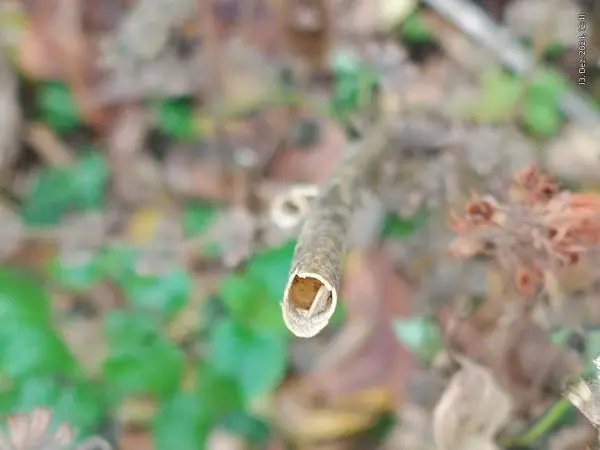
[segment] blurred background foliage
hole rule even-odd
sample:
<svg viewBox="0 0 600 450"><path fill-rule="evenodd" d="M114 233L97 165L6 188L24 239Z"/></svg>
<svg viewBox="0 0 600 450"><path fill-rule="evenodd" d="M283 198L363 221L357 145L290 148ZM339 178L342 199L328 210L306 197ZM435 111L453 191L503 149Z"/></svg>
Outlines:
<svg viewBox="0 0 600 450"><path fill-rule="evenodd" d="M347 275L359 279L354 289L345 288L335 319L324 339L311 344L293 339L283 323L279 306L295 245L295 230L267 244L256 244L264 230L216 235L229 225L244 229L244 216L229 215L241 205L237 197L169 187L166 174L150 189L143 182L131 201L115 187L116 179L126 179L149 160L162 171L181 144L199 155L212 148L217 160L230 164L219 138L238 150L275 147L275 139L251 140L237 122L271 111L295 118L297 143L286 142L295 160L252 172L243 198L258 202L254 193L264 176L289 185L302 181L319 183L324 176L309 177L318 165L329 169L340 154L328 150L341 135L342 146L360 136L375 95L388 92L390 76L350 44L325 45L327 57L316 78L317 94L303 95L303 78L292 88L283 81L272 98L241 112L212 114L220 100L233 111L240 107L220 98L226 76L218 73L206 92L189 86L185 94L135 92L128 97L116 88L102 106L91 106L81 89L92 93L79 49L68 50L76 29L68 20L62 35L56 24L59 8L90 9L116 29L135 8L135 2L111 0L104 6L83 1L10 1L0 9L0 27L8 71L19 81L4 96L16 93L23 124L11 162L1 168L0 199L4 210L0 232L3 260L0 272L0 412L4 415L44 405L77 429L81 436L104 435L117 449L280 449L291 443L300 448L377 448L398 424L395 415L404 402L390 393L363 387L342 393L342 400L318 402L331 393L294 391L301 379L310 386L320 386L304 360L320 360L331 337L364 312L351 297L368 283L361 276L374 263L363 249L350 252ZM567 124L559 100L573 84L572 66L553 62L573 49L551 36L538 59L553 64L529 78L493 65L469 78L468 84L480 90L461 99L452 116L457 121L495 126L516 125L523 134L538 143L556 140ZM411 66L424 80L428 54L446 60L430 22L435 10L404 0L389 8L394 23L381 32L382 19L362 2L370 12L366 32L406 52ZM393 331L393 348L404 356L386 353L380 358L408 367L429 367L445 344L435 307L409 308L401 314L392 310L379 321ZM420 201L416 208L386 208L372 240L410 247L431 241L431 221L445 226L438 202ZM125 122L127 107L148 120L142 154L118 160L119 146L113 142L115 123ZM388 286L391 301L409 296L401 290L410 284L416 291L431 263L417 258L405 265L397 254L398 275L375 282ZM223 186L236 190L238 169L223 168L209 158L188 164L189 176L176 172L174 178L211 183L215 175L229 177ZM407 378L402 371L367 362L356 372L369 379L369 367L404 390ZM289 408L279 396L291 395L315 401L308 410ZM590 58L587 90L597 105L599 89ZM510 7L507 1L478 2L491 16ZM433 77L429 89L434 109L445 102L445 94L435 94L439 79ZM67 54L63 69L50 59L53 47ZM272 44L251 29L246 37L250 45ZM281 128L269 117L263 119L270 135L282 136ZM304 173L287 174L303 158L311 158ZM322 49L303 55L313 70ZM389 341L375 341L366 356L377 354ZM197 43L197 32L184 31L183 44ZM237 81L239 91L254 91L254 81ZM586 341L592 349L599 340L589 333ZM79 30L81 39L95 39L93 33ZM403 69L396 68L391 78L399 82ZM0 129L0 138L10 142L10 133ZM265 77L261 92L274 88ZM245 72L212 60L239 75ZM219 40L234 39L219 29ZM440 70L461 72L460 68L449 66ZM321 385L336 384L333 376ZM125 151L135 139L126 138ZM326 135L333 128L333 143ZM526 45L532 37L520 36ZM230 255L242 247L241 256ZM222 263L233 257L235 264Z"/></svg>

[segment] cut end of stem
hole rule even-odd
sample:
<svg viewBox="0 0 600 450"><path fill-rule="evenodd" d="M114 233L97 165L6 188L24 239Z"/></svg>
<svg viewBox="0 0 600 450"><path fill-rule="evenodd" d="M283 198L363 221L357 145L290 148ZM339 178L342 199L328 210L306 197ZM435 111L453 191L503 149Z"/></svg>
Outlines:
<svg viewBox="0 0 600 450"><path fill-rule="evenodd" d="M283 318L286 325L291 332L298 337L307 338L313 337L325 328L335 311L337 303L337 290L331 283L318 274L312 273L300 273L294 272L290 276L284 295L282 306Z"/></svg>

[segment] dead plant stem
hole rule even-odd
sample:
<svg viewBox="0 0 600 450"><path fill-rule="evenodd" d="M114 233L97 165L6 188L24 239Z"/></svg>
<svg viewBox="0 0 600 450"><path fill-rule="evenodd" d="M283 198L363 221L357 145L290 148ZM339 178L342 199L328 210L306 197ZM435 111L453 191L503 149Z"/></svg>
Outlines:
<svg viewBox="0 0 600 450"><path fill-rule="evenodd" d="M283 318L289 330L298 337L309 338L319 333L329 322L336 308L341 277L343 260L346 252L346 237L358 200L360 191L375 169L380 166L388 148L390 129L390 121L386 120L376 126L364 140L348 151L347 155L320 188L318 196L300 232L291 266L290 274L282 302Z"/></svg>

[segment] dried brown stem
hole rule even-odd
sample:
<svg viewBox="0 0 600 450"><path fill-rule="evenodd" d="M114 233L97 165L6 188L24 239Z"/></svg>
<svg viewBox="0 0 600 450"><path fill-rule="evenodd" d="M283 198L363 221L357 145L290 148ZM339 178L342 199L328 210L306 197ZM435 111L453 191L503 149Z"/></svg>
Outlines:
<svg viewBox="0 0 600 450"><path fill-rule="evenodd" d="M346 251L346 236L358 199L359 190L364 187L370 173L380 165L382 158L388 149L389 123L385 122L375 128L369 136L355 148L350 150L346 157L320 188L319 195L301 230L291 267L291 271L282 302L283 318L288 329L298 337L309 338L318 334L329 322L336 308L343 261Z"/></svg>

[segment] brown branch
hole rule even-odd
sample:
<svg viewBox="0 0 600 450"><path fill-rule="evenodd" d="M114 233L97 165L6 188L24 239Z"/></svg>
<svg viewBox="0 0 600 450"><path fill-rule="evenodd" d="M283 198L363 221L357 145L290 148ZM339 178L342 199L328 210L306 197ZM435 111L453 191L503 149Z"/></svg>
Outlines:
<svg viewBox="0 0 600 450"><path fill-rule="evenodd" d="M346 251L346 237L355 208L358 202L359 192L365 185L368 178L375 168L380 167L382 158L388 149L390 124L386 121L372 130L371 134L354 148L350 149L347 156L319 189L319 195L301 230L291 267L291 271L282 302L283 318L288 329L298 337L309 338L319 333L329 322L336 308L343 261Z"/></svg>

